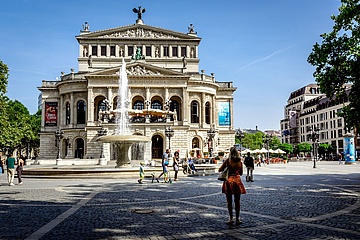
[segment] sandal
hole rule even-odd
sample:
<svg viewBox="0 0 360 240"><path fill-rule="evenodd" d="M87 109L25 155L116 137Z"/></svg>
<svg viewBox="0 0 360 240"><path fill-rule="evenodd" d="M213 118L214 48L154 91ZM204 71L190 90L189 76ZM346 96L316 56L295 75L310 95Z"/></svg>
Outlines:
<svg viewBox="0 0 360 240"><path fill-rule="evenodd" d="M232 225L234 222L232 219L230 220L225 224L229 225Z"/></svg>
<svg viewBox="0 0 360 240"><path fill-rule="evenodd" d="M236 225L239 225L243 223L240 219L237 219L236 221Z"/></svg>

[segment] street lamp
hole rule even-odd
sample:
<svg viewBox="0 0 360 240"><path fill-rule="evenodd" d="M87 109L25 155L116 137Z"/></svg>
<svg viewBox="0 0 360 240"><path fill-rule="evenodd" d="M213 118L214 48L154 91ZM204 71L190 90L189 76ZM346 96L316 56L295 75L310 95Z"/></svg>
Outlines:
<svg viewBox="0 0 360 240"><path fill-rule="evenodd" d="M272 136L272 135L265 134L267 135L263 136L263 142L266 143L267 156L266 157L266 162L268 162L269 158L269 143Z"/></svg>
<svg viewBox="0 0 360 240"><path fill-rule="evenodd" d="M101 144L101 152L99 161L98 165L106 165L106 160L104 154L104 144L105 143L101 142L102 146ZM106 129L102 127L99 131L98 129L98 135L99 137L107 135L107 129Z"/></svg>
<svg viewBox="0 0 360 240"><path fill-rule="evenodd" d="M216 133L214 128L212 126L207 132L208 146L209 156L212 157L214 156L212 156L213 148L213 140L215 136Z"/></svg>
<svg viewBox="0 0 360 240"><path fill-rule="evenodd" d="M313 147L314 163L313 168L316 168L317 155L317 151L319 144L319 129L317 127L313 128L314 127L309 127L308 130L309 133L310 131L309 137L312 141L313 143Z"/></svg>
<svg viewBox="0 0 360 240"><path fill-rule="evenodd" d="M244 137L244 132L241 131L240 128L236 130L235 135L239 140L240 142L240 152L242 149L242 140Z"/></svg>
<svg viewBox="0 0 360 240"><path fill-rule="evenodd" d="M55 133L56 142L57 150L58 151L57 154L56 165L60 164L59 163L62 159L61 160L60 149L60 142L64 135L64 132L59 128L58 128Z"/></svg>
<svg viewBox="0 0 360 240"><path fill-rule="evenodd" d="M167 138L168 136L169 142L169 151L171 148L171 137L175 136L174 135L174 131L169 125L169 127L165 129L165 134Z"/></svg>

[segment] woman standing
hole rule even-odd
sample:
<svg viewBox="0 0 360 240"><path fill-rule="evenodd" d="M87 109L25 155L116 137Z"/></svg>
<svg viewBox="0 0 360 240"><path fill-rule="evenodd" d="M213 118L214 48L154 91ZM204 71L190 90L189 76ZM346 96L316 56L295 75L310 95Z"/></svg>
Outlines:
<svg viewBox="0 0 360 240"><path fill-rule="evenodd" d="M179 157L179 153L177 150L175 153L174 151L173 163L174 173L175 171L174 181L178 181L178 177L179 165L179 161L180 161Z"/></svg>
<svg viewBox="0 0 360 240"><path fill-rule="evenodd" d="M243 172L243 168L241 160L238 151L234 146L230 150L229 157L222 165L219 169L219 172L223 171L227 166L229 170L228 180L224 181L222 187L222 191L226 196L228 212L229 212L229 220L226 224L230 225L234 223L233 216L232 196L234 196L235 207L236 219L236 224L238 225L242 223L240 220L240 194L246 194L246 191L240 177Z"/></svg>

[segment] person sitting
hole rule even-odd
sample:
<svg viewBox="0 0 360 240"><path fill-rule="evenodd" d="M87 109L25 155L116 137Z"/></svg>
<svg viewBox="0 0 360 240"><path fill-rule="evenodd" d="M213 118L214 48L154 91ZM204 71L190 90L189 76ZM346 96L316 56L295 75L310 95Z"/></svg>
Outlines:
<svg viewBox="0 0 360 240"><path fill-rule="evenodd" d="M193 175L196 171L197 173L197 171L195 167L193 158L189 158L188 163L189 166L192 172Z"/></svg>

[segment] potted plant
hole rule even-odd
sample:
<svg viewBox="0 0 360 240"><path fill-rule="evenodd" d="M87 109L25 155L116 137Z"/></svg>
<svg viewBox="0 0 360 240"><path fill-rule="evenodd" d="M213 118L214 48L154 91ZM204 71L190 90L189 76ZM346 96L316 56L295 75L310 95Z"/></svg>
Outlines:
<svg viewBox="0 0 360 240"><path fill-rule="evenodd" d="M220 157L218 156L216 156L214 160L215 165L216 164L220 161Z"/></svg>
<svg viewBox="0 0 360 240"><path fill-rule="evenodd" d="M283 160L284 164L286 164L288 160L288 157L287 156L283 156Z"/></svg>

